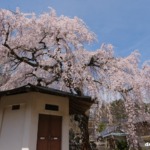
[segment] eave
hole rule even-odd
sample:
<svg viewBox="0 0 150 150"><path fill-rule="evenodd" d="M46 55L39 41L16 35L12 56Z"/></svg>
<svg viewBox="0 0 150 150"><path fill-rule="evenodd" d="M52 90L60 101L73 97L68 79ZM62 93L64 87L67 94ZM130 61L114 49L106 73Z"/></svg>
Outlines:
<svg viewBox="0 0 150 150"><path fill-rule="evenodd" d="M36 92L52 95L66 97L70 98L69 99L69 113L72 114L85 114L85 113L89 108L90 110L91 105L95 102L90 98L92 97L86 96L79 96L75 94L70 94L72 93L62 91L55 89L41 86L31 85L33 84L29 84L18 88L13 89L4 91L0 91L0 95L1 97L6 96L21 94L26 93L32 92Z"/></svg>

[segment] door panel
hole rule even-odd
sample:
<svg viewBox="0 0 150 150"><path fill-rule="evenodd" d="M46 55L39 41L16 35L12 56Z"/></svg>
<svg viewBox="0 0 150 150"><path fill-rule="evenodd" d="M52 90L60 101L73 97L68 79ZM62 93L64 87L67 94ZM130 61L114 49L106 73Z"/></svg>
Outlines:
<svg viewBox="0 0 150 150"><path fill-rule="evenodd" d="M54 141L50 143L50 150L61 150L61 145L59 141Z"/></svg>
<svg viewBox="0 0 150 150"><path fill-rule="evenodd" d="M39 116L38 132L37 149L38 150L61 150L61 135L62 121L62 117L58 116L45 115L41 114Z"/></svg>
<svg viewBox="0 0 150 150"><path fill-rule="evenodd" d="M60 150L61 148L61 126L62 122L61 124L62 120L62 117L58 116L50 116L50 150Z"/></svg>
<svg viewBox="0 0 150 150"><path fill-rule="evenodd" d="M49 127L49 116L47 115L39 115L39 119L38 130L38 137L37 146L37 150L43 150L41 149L45 150L48 150L48 141Z"/></svg>

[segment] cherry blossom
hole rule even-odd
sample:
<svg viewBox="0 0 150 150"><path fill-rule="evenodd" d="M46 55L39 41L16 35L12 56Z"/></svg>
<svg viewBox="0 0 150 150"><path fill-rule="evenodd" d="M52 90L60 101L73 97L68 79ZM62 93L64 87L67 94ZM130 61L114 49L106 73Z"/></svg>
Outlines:
<svg viewBox="0 0 150 150"><path fill-rule="evenodd" d="M98 102L98 110L96 110L99 118L102 104L104 100L108 103L109 98L112 100L119 95L119 97L123 99L125 103L126 112L128 116L127 125L128 123L129 143L132 149L138 150L138 139L135 130L134 121L136 116L135 109L135 104L138 103L141 107L138 114L145 113L141 105L145 102L149 100L150 95L150 67L149 62L145 63L141 69L139 66L140 55L136 50L127 57L116 57L114 53L114 47L110 44L103 44L98 50L90 51L83 48L85 44L90 43L96 39L96 37L94 33L90 31L83 21L77 17L71 18L64 16L57 16L55 10L51 9L49 13L44 13L38 16L34 13L30 14L23 13L19 10L13 12L8 10L0 9L0 60L1 70L0 89L2 90L11 89L29 83L34 84L38 84L39 81L42 86L51 87L70 92L73 94L84 95L88 95L92 97L92 99Z"/></svg>

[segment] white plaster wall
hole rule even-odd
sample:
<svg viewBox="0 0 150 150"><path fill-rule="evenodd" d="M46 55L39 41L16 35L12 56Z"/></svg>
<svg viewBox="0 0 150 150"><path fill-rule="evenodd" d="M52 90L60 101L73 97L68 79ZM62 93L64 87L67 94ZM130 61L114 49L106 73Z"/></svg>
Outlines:
<svg viewBox="0 0 150 150"><path fill-rule="evenodd" d="M0 150L21 150L22 147L23 137L24 122L25 106L23 105L20 106L22 107L18 110L12 110L10 106L4 108L3 118L2 127L1 125L0 142Z"/></svg>
<svg viewBox="0 0 150 150"><path fill-rule="evenodd" d="M40 93L33 92L31 93L22 94L11 96L3 97L0 103L0 142L2 138L1 135L1 130L3 119L2 119L4 107L7 107L16 104L21 104L26 106L24 110L24 117L22 117L24 121L22 132L22 142L22 146L21 150L32 150L36 150L37 139L38 123L38 118L39 114L45 114L62 116L62 150L69 150L69 102L68 98L58 96L54 96ZM55 111L45 110L45 104L51 104L58 105L59 107L59 111ZM1 149L0 147L0 150L9 150L7 149ZM16 150L20 150L21 149L14 149ZM10 128L10 125L7 127Z"/></svg>
<svg viewBox="0 0 150 150"><path fill-rule="evenodd" d="M0 134L1 132L1 128L2 120L3 112L3 108L1 98L0 96Z"/></svg>
<svg viewBox="0 0 150 150"><path fill-rule="evenodd" d="M29 138L27 134L27 133L31 131L27 130L25 130L27 127L27 125L30 126L29 120L31 115L30 110L30 104L29 100L32 95L33 94L19 94L21 95L6 96L1 98L0 107L0 128L0 150L9 150L8 147L12 145L8 143L10 142L8 141L13 141L14 149L15 150L22 150L24 146L24 145L28 147L29 142ZM20 110L12 111L11 109L12 105L18 105L18 104L21 106ZM18 134L19 140L16 138L16 131L15 130L19 129ZM5 110L9 109L7 110L10 110L7 112L10 112L10 115L5 114ZM6 133L7 130L10 130L11 128L12 132ZM4 141L3 139L5 138L4 134L8 134L6 136L6 140ZM13 146L9 149L13 150ZM18 122L18 125L15 124L15 122ZM18 140L14 141L12 140L16 139ZM1 146L4 145L3 148ZM13 132L14 130L15 132ZM5 123L6 122L8 123ZM7 125L4 125L5 124Z"/></svg>

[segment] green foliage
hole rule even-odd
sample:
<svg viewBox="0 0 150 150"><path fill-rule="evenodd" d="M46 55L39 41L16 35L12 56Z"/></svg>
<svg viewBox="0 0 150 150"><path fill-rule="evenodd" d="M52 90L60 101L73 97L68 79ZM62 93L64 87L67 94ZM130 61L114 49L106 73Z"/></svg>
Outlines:
<svg viewBox="0 0 150 150"><path fill-rule="evenodd" d="M126 141L124 140L120 140L122 141L117 141L116 145L117 143L117 150L128 150L128 146Z"/></svg>
<svg viewBox="0 0 150 150"><path fill-rule="evenodd" d="M106 126L106 124L102 122L99 124L97 131L98 129L98 132L103 132L101 131L105 130Z"/></svg>
<svg viewBox="0 0 150 150"><path fill-rule="evenodd" d="M125 109L124 102L123 100L117 100L112 102L110 107L111 113L113 117L113 121L116 122L120 122L121 120L126 118L127 117Z"/></svg>

